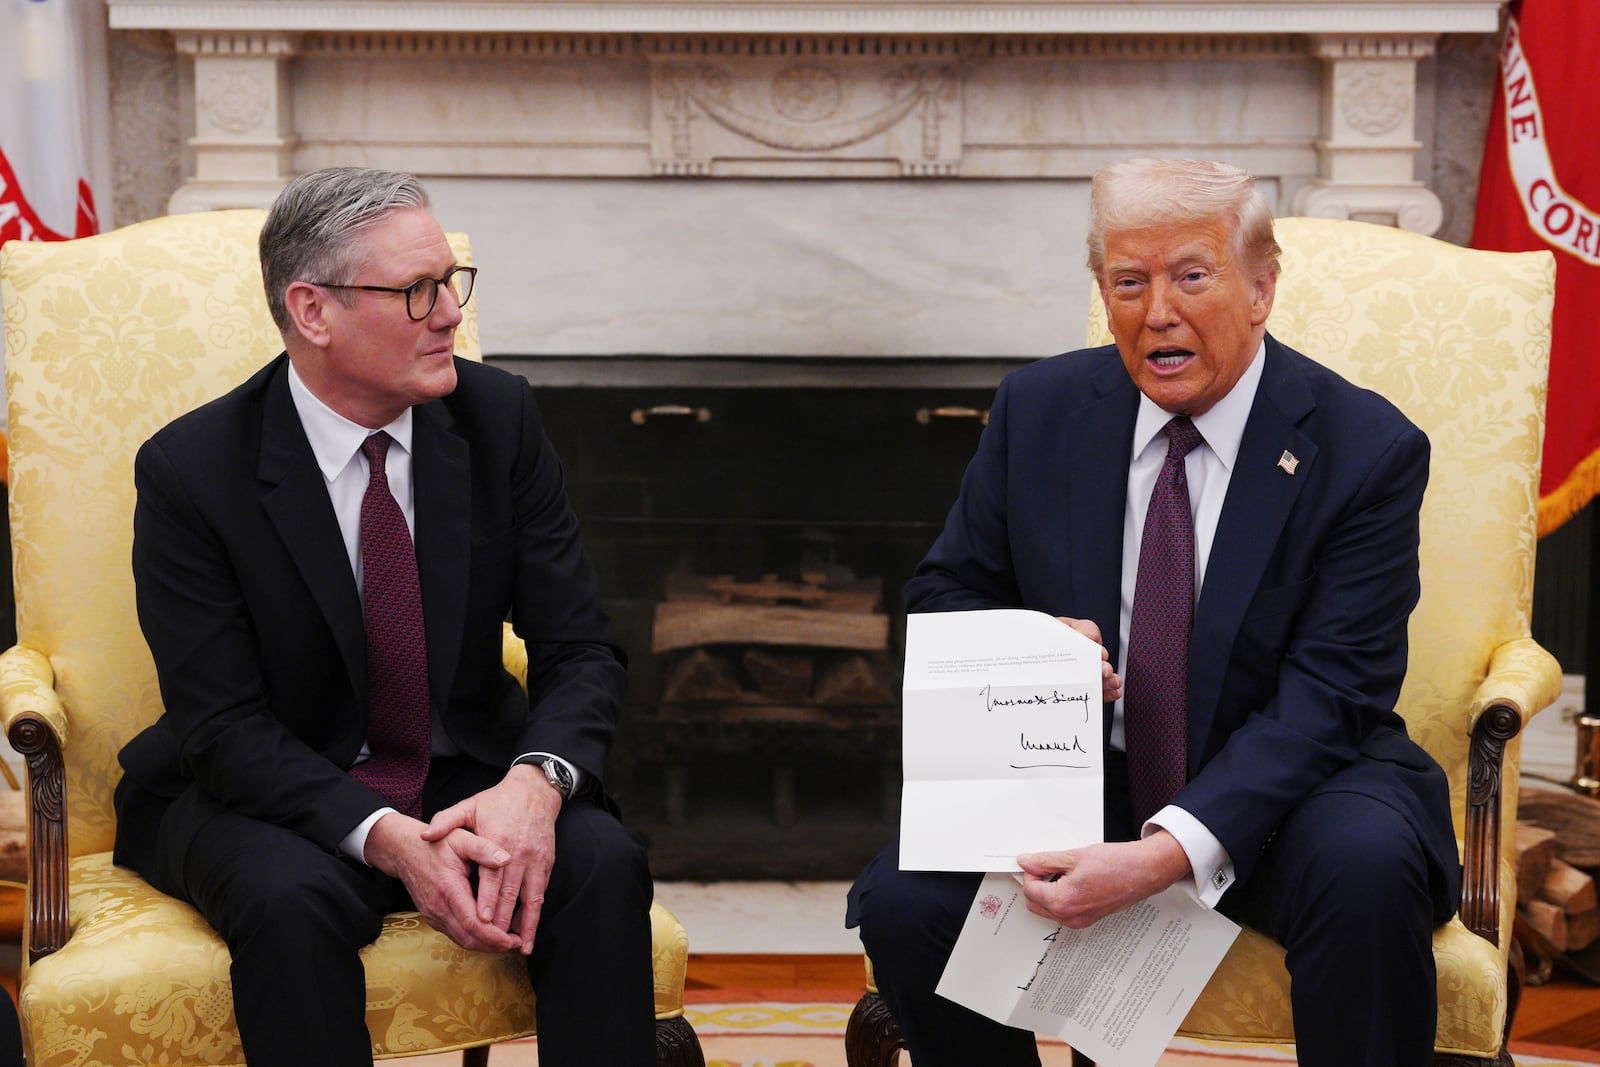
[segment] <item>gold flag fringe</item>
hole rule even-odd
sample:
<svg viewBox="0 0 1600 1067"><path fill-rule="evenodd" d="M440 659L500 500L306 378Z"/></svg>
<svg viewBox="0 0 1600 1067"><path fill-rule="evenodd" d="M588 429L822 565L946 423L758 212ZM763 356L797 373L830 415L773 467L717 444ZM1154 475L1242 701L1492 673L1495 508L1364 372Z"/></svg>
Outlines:
<svg viewBox="0 0 1600 1067"><path fill-rule="evenodd" d="M1537 536L1543 537L1552 532L1570 519L1600 492L1600 450L1596 450L1577 465L1559 487L1539 499Z"/></svg>

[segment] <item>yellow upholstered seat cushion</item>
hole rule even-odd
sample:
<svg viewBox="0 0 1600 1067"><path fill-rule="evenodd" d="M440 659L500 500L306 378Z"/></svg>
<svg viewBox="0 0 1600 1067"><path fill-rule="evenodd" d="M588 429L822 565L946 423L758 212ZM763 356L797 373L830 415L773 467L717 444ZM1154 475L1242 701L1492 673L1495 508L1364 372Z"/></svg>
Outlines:
<svg viewBox="0 0 1600 1067"><path fill-rule="evenodd" d="M1262 934L1244 929L1182 1024L1180 1032L1194 1038L1252 1043L1291 1044L1294 1038L1288 979L1282 947ZM1504 961L1494 945L1475 935L1456 919L1435 931L1433 942L1437 967L1440 1009L1435 1048L1440 1051L1489 1056L1499 1049L1505 1013Z"/></svg>
<svg viewBox="0 0 1600 1067"><path fill-rule="evenodd" d="M233 1012L228 949L194 909L149 887L134 873L112 865L110 853L95 853L71 860L72 937L62 949L32 965L21 991L35 1067L86 1067L172 1063L243 1064ZM444 1051L534 1033L534 1001L522 956L468 952L427 926L415 911L389 914L379 939L362 952L367 974L367 1020L375 1056ZM657 1019L680 1016L688 945L682 926L659 904L652 910Z"/></svg>

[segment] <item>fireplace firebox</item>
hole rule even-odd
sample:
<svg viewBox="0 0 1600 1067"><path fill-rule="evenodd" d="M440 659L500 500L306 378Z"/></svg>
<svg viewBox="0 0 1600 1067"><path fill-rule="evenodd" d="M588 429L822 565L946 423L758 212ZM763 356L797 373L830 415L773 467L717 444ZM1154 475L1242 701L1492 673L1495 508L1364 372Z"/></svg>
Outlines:
<svg viewBox="0 0 1600 1067"><path fill-rule="evenodd" d="M893 832L899 803L899 690L904 626L900 589L939 531L981 431L993 387L915 387L914 369L890 375L909 384L835 387L647 387L537 384L536 395L558 453L617 636L630 655L630 690L607 778L627 821L649 842L653 873L667 879L830 879L851 877Z"/></svg>

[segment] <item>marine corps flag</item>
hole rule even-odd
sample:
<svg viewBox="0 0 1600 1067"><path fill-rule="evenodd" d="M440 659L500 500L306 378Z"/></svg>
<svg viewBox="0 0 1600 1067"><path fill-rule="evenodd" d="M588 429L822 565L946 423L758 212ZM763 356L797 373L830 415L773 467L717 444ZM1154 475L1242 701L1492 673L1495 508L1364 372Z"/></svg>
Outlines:
<svg viewBox="0 0 1600 1067"><path fill-rule="evenodd" d="M58 240L95 234L99 228L93 185L91 139L96 91L104 92L104 6L101 0L0 0L0 243L9 240Z"/></svg>
<svg viewBox="0 0 1600 1067"><path fill-rule="evenodd" d="M1600 491L1600 333L1591 327L1595 310L1600 307L1600 138L1595 131L1595 102L1600 93L1600 18L1595 17L1594 0L1523 0L1513 5L1501 51L1500 74L1486 141L1473 242L1476 248L1507 251L1552 249L1558 265L1546 431L1539 505L1539 532L1541 536L1560 526Z"/></svg>

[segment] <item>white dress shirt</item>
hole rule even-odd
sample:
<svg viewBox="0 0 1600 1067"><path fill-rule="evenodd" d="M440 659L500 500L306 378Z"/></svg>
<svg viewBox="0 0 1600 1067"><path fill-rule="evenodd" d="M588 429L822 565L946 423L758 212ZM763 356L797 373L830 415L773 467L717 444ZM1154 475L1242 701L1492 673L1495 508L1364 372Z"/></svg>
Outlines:
<svg viewBox="0 0 1600 1067"><path fill-rule="evenodd" d="M1243 375L1228 394L1192 421L1204 440L1184 458L1194 528L1196 596L1203 588L1206 568L1246 423L1264 370L1264 341ZM1168 440L1162 431L1173 416L1141 394L1134 434L1125 512L1119 628L1119 676L1126 677L1127 651L1142 534L1151 494L1166 457ZM1232 860L1214 834L1189 812L1170 803L1149 819L1140 832L1145 837L1163 828L1178 840L1191 864L1192 878L1185 884L1201 903L1212 908L1236 879ZM1115 702L1108 746L1125 751L1123 700Z"/></svg>
<svg viewBox="0 0 1600 1067"><path fill-rule="evenodd" d="M317 398L301 379L291 361L288 374L291 397L326 484L347 552L359 596L363 587L363 566L360 549L360 517L362 501L370 479L370 467L361 449L367 437L376 432L343 417ZM415 537L415 500L412 470L413 412L408 408L395 421L380 429L393 439L384 464L389 489L404 516L410 534ZM381 816L396 810L386 806L375 811L354 828L339 844L342 852L364 862L364 845L371 828ZM435 756L451 757L461 752L443 729L437 702L432 707L431 753ZM524 755L553 757L572 771L575 791L581 772L559 756L543 752ZM364 743L355 763L360 764L370 757L370 748Z"/></svg>

